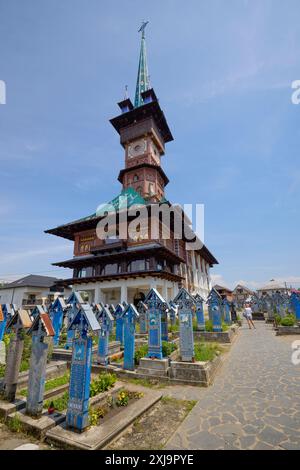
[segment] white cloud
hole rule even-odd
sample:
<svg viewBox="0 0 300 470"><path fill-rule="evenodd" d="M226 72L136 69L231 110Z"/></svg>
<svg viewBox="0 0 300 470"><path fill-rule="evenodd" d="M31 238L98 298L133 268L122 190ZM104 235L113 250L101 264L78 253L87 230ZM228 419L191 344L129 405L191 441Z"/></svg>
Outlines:
<svg viewBox="0 0 300 470"><path fill-rule="evenodd" d="M229 287L227 282L224 279L222 274L211 274L211 278L212 284L213 285L217 284L225 287Z"/></svg>

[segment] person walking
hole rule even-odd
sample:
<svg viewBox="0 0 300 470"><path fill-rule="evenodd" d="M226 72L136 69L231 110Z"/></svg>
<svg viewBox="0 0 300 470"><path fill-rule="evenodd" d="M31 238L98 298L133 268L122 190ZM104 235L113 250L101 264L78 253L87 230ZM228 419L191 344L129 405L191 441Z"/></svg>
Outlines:
<svg viewBox="0 0 300 470"><path fill-rule="evenodd" d="M244 310L243 315L246 319L248 324L249 329L252 329L252 326L255 330L256 328L253 321L252 314L252 310L250 306L250 304L246 303L245 306Z"/></svg>

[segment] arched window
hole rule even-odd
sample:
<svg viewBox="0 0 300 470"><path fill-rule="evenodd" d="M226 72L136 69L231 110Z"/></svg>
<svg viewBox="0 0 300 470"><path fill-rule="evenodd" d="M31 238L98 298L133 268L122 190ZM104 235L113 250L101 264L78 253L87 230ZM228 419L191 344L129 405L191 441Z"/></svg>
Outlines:
<svg viewBox="0 0 300 470"><path fill-rule="evenodd" d="M133 177L133 182L137 182L139 179L138 175L136 173Z"/></svg>

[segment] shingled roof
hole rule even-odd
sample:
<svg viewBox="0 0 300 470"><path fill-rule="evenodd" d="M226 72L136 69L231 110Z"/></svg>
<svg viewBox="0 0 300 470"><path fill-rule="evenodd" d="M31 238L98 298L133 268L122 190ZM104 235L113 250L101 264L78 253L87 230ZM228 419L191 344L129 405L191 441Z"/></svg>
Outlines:
<svg viewBox="0 0 300 470"><path fill-rule="evenodd" d="M20 279L4 285L4 286L0 287L0 289L14 288L21 287L42 287L49 288L51 287L60 281L58 278L45 276L35 275L29 275Z"/></svg>

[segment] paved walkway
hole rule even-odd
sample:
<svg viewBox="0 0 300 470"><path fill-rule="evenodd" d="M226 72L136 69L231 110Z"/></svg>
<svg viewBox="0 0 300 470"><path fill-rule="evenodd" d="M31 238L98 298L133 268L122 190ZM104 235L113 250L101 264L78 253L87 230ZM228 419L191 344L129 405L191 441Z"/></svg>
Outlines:
<svg viewBox="0 0 300 470"><path fill-rule="evenodd" d="M194 387L166 387L165 392L176 397L200 400L164 448L169 449L300 449L300 365L296 366L291 363L292 342L300 337L276 337L271 327L262 322L256 322L257 330L250 330L243 326L238 337L231 350L222 369L218 374L213 386L205 389L198 389Z"/></svg>

